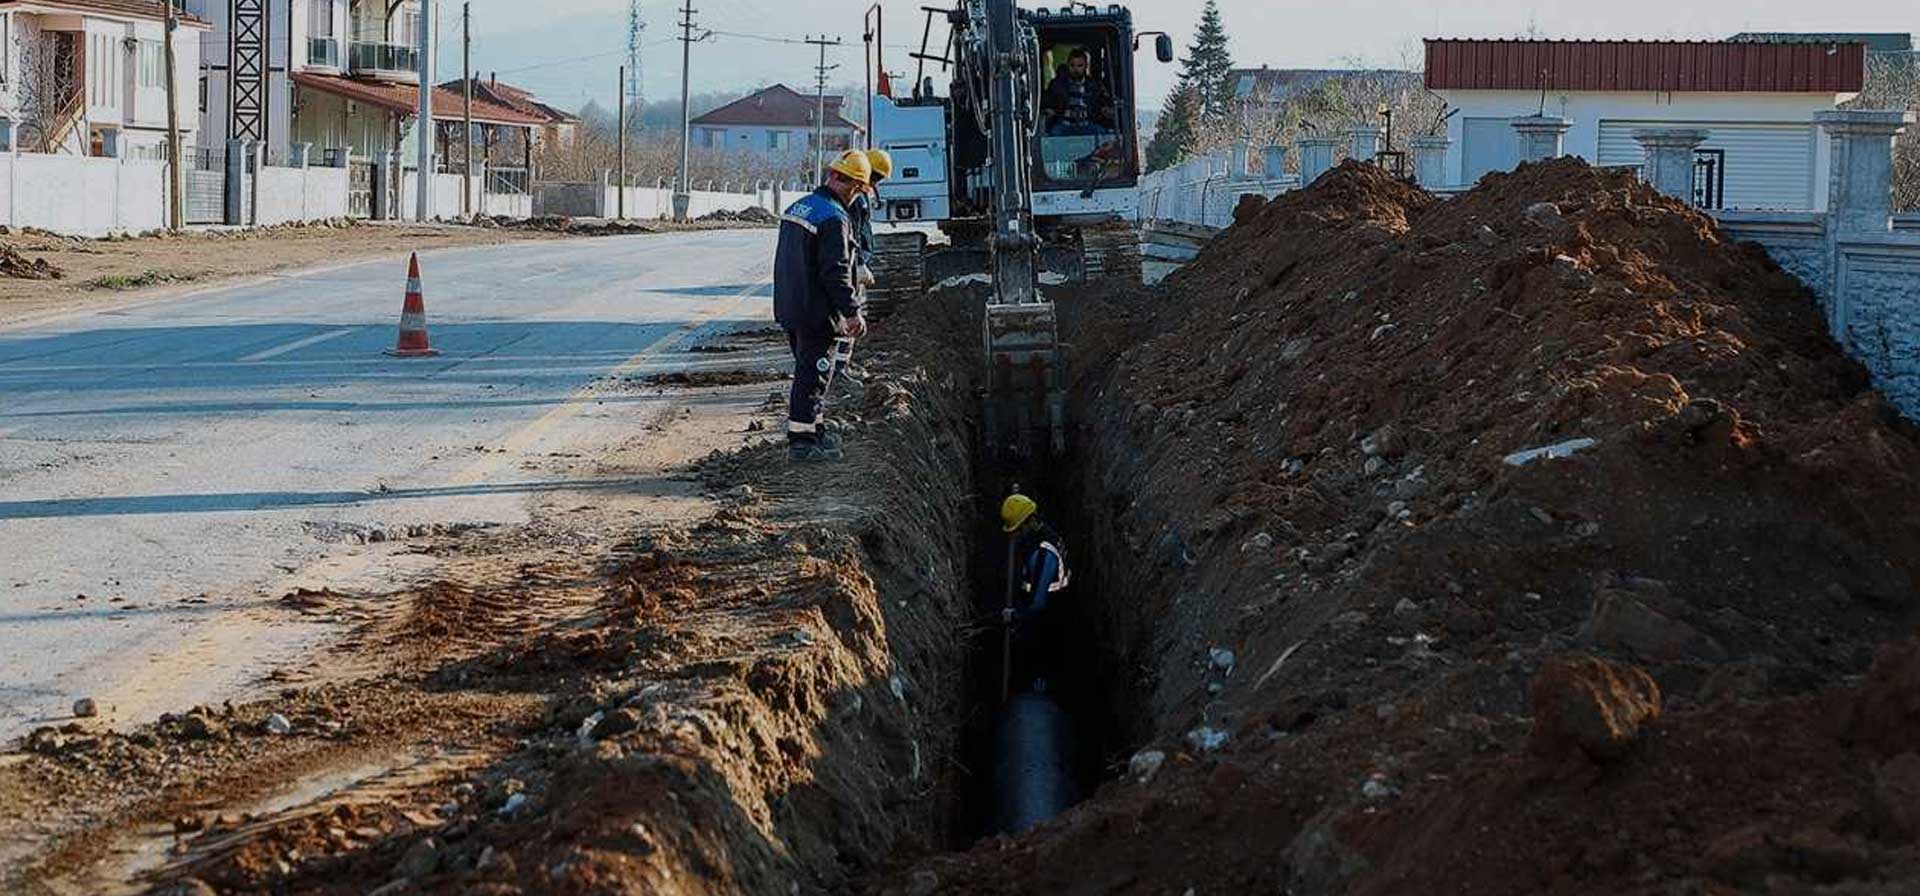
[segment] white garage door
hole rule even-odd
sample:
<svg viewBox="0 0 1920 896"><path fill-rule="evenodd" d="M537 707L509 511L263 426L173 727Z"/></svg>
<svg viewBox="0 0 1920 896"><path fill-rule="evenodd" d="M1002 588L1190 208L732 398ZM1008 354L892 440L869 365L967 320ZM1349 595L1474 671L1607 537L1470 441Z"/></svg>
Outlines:
<svg viewBox="0 0 1920 896"><path fill-rule="evenodd" d="M1726 156L1724 208L1805 210L1812 209L1814 168L1814 130L1811 124L1774 123L1662 122L1603 120L1600 127L1598 164L1640 166L1645 154L1631 135L1635 128L1652 127L1698 128L1711 134L1701 148L1722 150Z"/></svg>
<svg viewBox="0 0 1920 896"><path fill-rule="evenodd" d="M1513 129L1510 118L1486 118L1471 117L1463 119L1462 154L1464 168L1462 183L1472 185L1488 172L1512 170L1520 162L1520 150L1517 132Z"/></svg>

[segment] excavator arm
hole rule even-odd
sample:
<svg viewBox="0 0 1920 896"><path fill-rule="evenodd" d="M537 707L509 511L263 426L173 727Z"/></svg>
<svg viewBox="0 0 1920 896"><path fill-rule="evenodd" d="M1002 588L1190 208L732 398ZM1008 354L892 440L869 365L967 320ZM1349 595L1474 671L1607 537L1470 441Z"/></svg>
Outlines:
<svg viewBox="0 0 1920 896"><path fill-rule="evenodd" d="M1058 340L1058 318L1054 305L1039 293L1037 276L1040 239L1034 223L1031 176L1031 158L1041 84L1038 42L1031 28L1022 21L1015 0L969 0L955 15L959 64L975 95L975 112L989 139L988 181L992 228L990 239L992 293L985 311L984 340L989 372L983 417L988 447L1015 457L1065 453L1065 366Z"/></svg>

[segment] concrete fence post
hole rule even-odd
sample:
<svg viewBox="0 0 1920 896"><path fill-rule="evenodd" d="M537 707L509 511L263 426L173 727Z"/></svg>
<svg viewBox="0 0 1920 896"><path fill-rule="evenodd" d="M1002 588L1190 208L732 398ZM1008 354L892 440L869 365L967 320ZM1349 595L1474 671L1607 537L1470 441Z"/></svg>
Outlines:
<svg viewBox="0 0 1920 896"><path fill-rule="evenodd" d="M1694 151L1710 136L1706 130L1681 128L1643 128L1633 130L1632 135L1643 149L1644 160L1640 174L1642 180L1661 193L1689 204L1693 202Z"/></svg>
<svg viewBox="0 0 1920 896"><path fill-rule="evenodd" d="M1262 149L1262 176L1264 180L1275 181L1282 179L1285 175L1286 146L1271 143Z"/></svg>
<svg viewBox="0 0 1920 896"><path fill-rule="evenodd" d="M1247 179L1250 173L1249 163L1250 155L1250 148L1247 144L1237 142L1228 148L1228 172L1231 179L1236 181Z"/></svg>
<svg viewBox="0 0 1920 896"><path fill-rule="evenodd" d="M1830 229L1846 233L1882 233L1891 231L1894 140L1916 119L1913 112L1893 110L1832 110L1815 113L1815 121L1826 133L1831 141L1829 208Z"/></svg>
<svg viewBox="0 0 1920 896"><path fill-rule="evenodd" d="M1521 159L1526 162L1537 162L1564 156L1564 136L1571 127L1571 120L1561 116L1543 115L1532 115L1512 118L1510 124L1516 132L1520 141Z"/></svg>
<svg viewBox="0 0 1920 896"><path fill-rule="evenodd" d="M1423 188L1431 190L1446 185L1445 161L1452 142L1446 135L1426 135L1410 138L1409 145L1412 153L1415 182Z"/></svg>
<svg viewBox="0 0 1920 896"><path fill-rule="evenodd" d="M1384 131L1381 127L1363 126L1350 129L1351 144L1350 156L1358 162L1372 162L1383 149Z"/></svg>
<svg viewBox="0 0 1920 896"><path fill-rule="evenodd" d="M1814 119L1831 140L1829 205L1825 229L1826 271L1825 296L1831 336L1875 371L1877 381L1884 370L1887 351L1920 353L1920 346L1862 346L1851 336L1856 315L1870 321L1887 319L1887 309L1876 308L1872 290L1863 290L1864 296L1854 295L1842 244L1851 238L1892 233L1894 144L1899 134L1915 121L1915 113L1901 110L1832 110L1817 112Z"/></svg>
<svg viewBox="0 0 1920 896"><path fill-rule="evenodd" d="M1301 186L1308 186L1333 167L1335 149L1341 142L1340 138L1328 136L1310 136L1299 139L1300 169Z"/></svg>
<svg viewBox="0 0 1920 896"><path fill-rule="evenodd" d="M237 226L244 223L244 206L246 183L246 165L247 141L231 138L227 144L225 164L225 181L223 223L230 226Z"/></svg>

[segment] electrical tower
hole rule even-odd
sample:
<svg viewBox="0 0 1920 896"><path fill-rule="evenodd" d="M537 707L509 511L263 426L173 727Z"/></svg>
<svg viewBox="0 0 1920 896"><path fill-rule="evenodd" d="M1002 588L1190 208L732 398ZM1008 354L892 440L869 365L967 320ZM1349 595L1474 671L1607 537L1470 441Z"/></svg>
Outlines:
<svg viewBox="0 0 1920 896"><path fill-rule="evenodd" d="M642 16L641 0L630 0L627 55L627 92L629 102L644 111L645 103L642 50L643 36L647 26Z"/></svg>

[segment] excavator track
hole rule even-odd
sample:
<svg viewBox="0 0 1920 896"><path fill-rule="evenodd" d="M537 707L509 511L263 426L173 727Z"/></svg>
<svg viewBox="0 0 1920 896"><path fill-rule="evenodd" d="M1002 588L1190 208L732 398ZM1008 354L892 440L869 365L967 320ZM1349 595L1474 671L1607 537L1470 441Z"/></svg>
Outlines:
<svg viewBox="0 0 1920 896"><path fill-rule="evenodd" d="M876 233L872 268L876 283L866 293L869 318L879 319L926 290L927 234L911 231Z"/></svg>
<svg viewBox="0 0 1920 896"><path fill-rule="evenodd" d="M1116 280L1129 284L1142 283L1142 265L1141 242L1138 232L1127 222L1115 221L1083 228L1081 232L1084 277L1089 282Z"/></svg>

